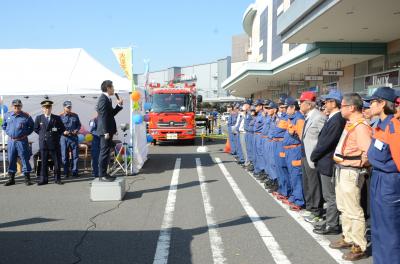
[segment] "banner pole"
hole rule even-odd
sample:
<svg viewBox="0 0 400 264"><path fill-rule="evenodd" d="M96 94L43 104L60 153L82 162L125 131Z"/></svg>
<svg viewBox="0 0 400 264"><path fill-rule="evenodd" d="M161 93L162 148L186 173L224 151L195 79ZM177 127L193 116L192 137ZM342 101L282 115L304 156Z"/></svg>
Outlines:
<svg viewBox="0 0 400 264"><path fill-rule="evenodd" d="M7 177L6 176L6 165L5 148L5 132L2 128L2 149L3 167L3 178ZM4 102L3 97L2 95L0 99L1 101L1 118L3 121L4 123Z"/></svg>
<svg viewBox="0 0 400 264"><path fill-rule="evenodd" d="M134 137L136 133L135 132L135 125L132 119L133 119L133 103L131 97L130 99L130 113L131 131L130 143L132 147L131 154L131 158L130 171L133 176L134 172L134 159L135 145L134 147L135 142ZM131 85L132 93L135 89L133 70L133 50L132 46L130 47L131 51L131 70L132 74L131 79Z"/></svg>

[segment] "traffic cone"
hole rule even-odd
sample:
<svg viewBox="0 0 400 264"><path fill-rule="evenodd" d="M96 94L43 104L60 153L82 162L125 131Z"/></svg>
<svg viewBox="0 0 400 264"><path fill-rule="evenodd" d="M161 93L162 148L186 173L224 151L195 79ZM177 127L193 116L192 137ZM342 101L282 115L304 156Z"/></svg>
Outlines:
<svg viewBox="0 0 400 264"><path fill-rule="evenodd" d="M231 148L229 138L227 138L226 144L224 150L225 153L230 153L231 152Z"/></svg>

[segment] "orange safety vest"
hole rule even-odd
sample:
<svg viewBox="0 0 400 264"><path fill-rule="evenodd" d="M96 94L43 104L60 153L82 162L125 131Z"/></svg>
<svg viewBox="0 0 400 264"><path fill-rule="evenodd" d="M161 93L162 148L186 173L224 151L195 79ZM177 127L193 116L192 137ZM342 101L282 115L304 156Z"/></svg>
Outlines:
<svg viewBox="0 0 400 264"><path fill-rule="evenodd" d="M375 128L373 138L377 139L388 145L389 147L392 158L399 172L400 170L400 120L396 119L397 118L392 118L384 131L379 128Z"/></svg>

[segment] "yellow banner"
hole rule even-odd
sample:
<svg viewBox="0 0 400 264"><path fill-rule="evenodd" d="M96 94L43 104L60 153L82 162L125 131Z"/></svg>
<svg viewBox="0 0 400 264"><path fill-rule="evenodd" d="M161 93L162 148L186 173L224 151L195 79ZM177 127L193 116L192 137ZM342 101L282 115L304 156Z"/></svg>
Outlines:
<svg viewBox="0 0 400 264"><path fill-rule="evenodd" d="M126 76L129 80L132 80L132 48L128 47L130 48L112 48L112 50L118 61L120 66L124 72Z"/></svg>

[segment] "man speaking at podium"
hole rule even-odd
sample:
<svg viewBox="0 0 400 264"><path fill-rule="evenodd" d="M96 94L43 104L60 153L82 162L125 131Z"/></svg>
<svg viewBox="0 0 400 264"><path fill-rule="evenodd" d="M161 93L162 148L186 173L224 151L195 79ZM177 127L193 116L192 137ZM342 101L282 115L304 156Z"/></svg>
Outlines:
<svg viewBox="0 0 400 264"><path fill-rule="evenodd" d="M114 146L113 141L113 137L117 132L117 128L114 116L120 111L122 110L123 100L119 98L117 94L115 94L117 101L117 105L114 109L112 106L112 100L111 98L114 94L114 89L112 81L106 79L101 85L102 94L98 100L97 107L98 117L97 132L100 137L100 145L99 168L99 180L114 181L115 177L110 176L107 172L107 168L110 160L110 152Z"/></svg>

